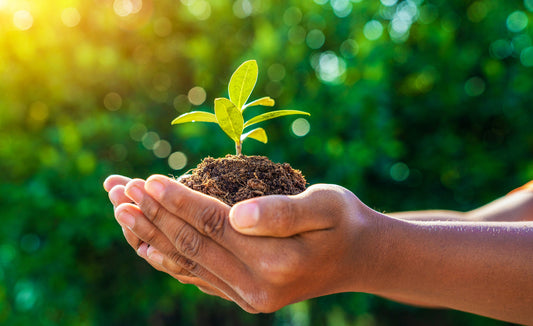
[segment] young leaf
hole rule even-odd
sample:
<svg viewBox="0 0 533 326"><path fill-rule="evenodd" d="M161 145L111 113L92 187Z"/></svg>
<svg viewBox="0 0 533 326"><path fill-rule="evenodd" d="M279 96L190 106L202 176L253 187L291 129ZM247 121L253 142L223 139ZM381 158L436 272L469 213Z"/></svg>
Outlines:
<svg viewBox="0 0 533 326"><path fill-rule="evenodd" d="M261 142L266 143L268 142L268 139L265 130L262 128L256 128L246 133L241 136L241 142L245 140L243 139L250 138L257 140Z"/></svg>
<svg viewBox="0 0 533 326"><path fill-rule="evenodd" d="M240 65L231 77L228 88L230 100L234 103L239 110L243 107L246 102L251 94L257 80L258 74L258 68L256 60L249 60Z"/></svg>
<svg viewBox="0 0 533 326"><path fill-rule="evenodd" d="M234 142L239 143L240 139L243 129L243 118L241 113L239 109L229 100L225 98L216 98L214 104L214 109L216 118L218 123L222 129Z"/></svg>
<svg viewBox="0 0 533 326"><path fill-rule="evenodd" d="M253 106L259 106L257 105L266 106L274 106L275 102L274 99L273 99L269 97L264 97L253 101L252 102L247 104L242 107L241 111L243 111L247 108Z"/></svg>
<svg viewBox="0 0 533 326"><path fill-rule="evenodd" d="M269 112L256 116L253 118L247 121L244 125L245 128L251 125L267 120L283 116L290 115L295 115L299 114L306 115L311 115L308 113L303 111L295 110L276 110L278 111L273 111Z"/></svg>
<svg viewBox="0 0 533 326"><path fill-rule="evenodd" d="M195 111L191 112L185 113L175 118L171 123L172 125L177 124L189 122L210 122L217 123L217 120L215 115L211 113L207 112L199 111Z"/></svg>

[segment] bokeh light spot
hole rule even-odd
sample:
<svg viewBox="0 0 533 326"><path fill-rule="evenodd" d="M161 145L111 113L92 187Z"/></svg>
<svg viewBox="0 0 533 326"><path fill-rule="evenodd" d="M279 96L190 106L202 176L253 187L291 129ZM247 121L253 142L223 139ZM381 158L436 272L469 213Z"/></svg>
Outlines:
<svg viewBox="0 0 533 326"><path fill-rule="evenodd" d="M33 17L29 11L25 10L19 10L14 13L13 18L13 23L15 27L21 30L26 30L30 29L33 25L34 20Z"/></svg>
<svg viewBox="0 0 533 326"><path fill-rule="evenodd" d="M191 106L191 104L189 100L187 95L181 94L175 97L173 101L173 105L176 110L180 112L185 112L190 110Z"/></svg>
<svg viewBox="0 0 533 326"><path fill-rule="evenodd" d="M110 153L109 155L111 160L117 162L121 162L125 160L127 156L128 152L126 147L122 144L114 144L110 149Z"/></svg>
<svg viewBox="0 0 533 326"><path fill-rule="evenodd" d="M189 8L190 13L194 16L199 20L207 20L211 15L211 7L210 3L204 0L196 0L192 1L189 1L188 10Z"/></svg>
<svg viewBox="0 0 533 326"><path fill-rule="evenodd" d="M513 49L509 41L501 39L493 42L490 46L490 54L494 57L501 60L506 58L512 54L513 50Z"/></svg>
<svg viewBox="0 0 533 326"><path fill-rule="evenodd" d="M146 134L147 130L147 129L144 125L139 123L140 124L136 124L131 127L129 132L132 139L136 141L142 141L143 136Z"/></svg>
<svg viewBox="0 0 533 326"><path fill-rule="evenodd" d="M524 12L520 11L515 11L508 16L506 21L506 25L509 31L514 32L519 32L526 28L528 24L528 17Z"/></svg>
<svg viewBox="0 0 533 326"><path fill-rule="evenodd" d="M393 6L397 3L397 0L381 0L381 2L383 5L388 7Z"/></svg>
<svg viewBox="0 0 533 326"><path fill-rule="evenodd" d="M172 30L172 23L169 18L165 17L158 17L154 22L153 28L155 34L161 37L165 37L171 34Z"/></svg>
<svg viewBox="0 0 533 326"><path fill-rule="evenodd" d="M364 25L363 32L364 36L369 40L376 40L380 38L383 32L383 27L381 23L379 21L375 20L371 20Z"/></svg>
<svg viewBox="0 0 533 326"><path fill-rule="evenodd" d="M78 154L78 155L76 159L76 165L79 172L83 174L89 174L93 172L96 167L97 162L95 157L93 153L88 151L83 151Z"/></svg>
<svg viewBox="0 0 533 326"><path fill-rule="evenodd" d="M298 25L293 27L288 31L288 38L291 43L296 44L301 44L305 41L306 35L306 29L301 26Z"/></svg>
<svg viewBox="0 0 533 326"><path fill-rule="evenodd" d="M105 108L109 110L110 111L116 111L120 109L123 103L122 98L119 94L114 92L109 92L111 93L106 94L103 101Z"/></svg>
<svg viewBox="0 0 533 326"><path fill-rule="evenodd" d="M17 251L16 250L12 245L8 244L4 244L0 245L0 266L7 266L15 259L17 255Z"/></svg>
<svg viewBox="0 0 533 326"><path fill-rule="evenodd" d="M482 1L476 1L468 7L467 12L468 19L473 22L477 23L482 21L486 16L488 12L488 8L486 4Z"/></svg>
<svg viewBox="0 0 533 326"><path fill-rule="evenodd" d="M527 67L533 67L533 47L530 46L530 47L523 49L520 55L520 60L523 65Z"/></svg>
<svg viewBox="0 0 533 326"><path fill-rule="evenodd" d="M345 72L346 72L346 65L343 59L339 58L334 52L330 51L326 51L319 56L317 64L315 69L319 77L323 81L332 83L341 82Z"/></svg>
<svg viewBox="0 0 533 326"><path fill-rule="evenodd" d="M352 39L348 39L343 42L340 47L340 52L343 57L347 59L350 59L355 57L359 52L359 45L356 41Z"/></svg>
<svg viewBox="0 0 533 326"><path fill-rule="evenodd" d="M186 166L187 162L187 157L184 153L180 152L175 152L170 155L168 159L168 163L170 167L171 168L175 170L180 170L184 168Z"/></svg>
<svg viewBox="0 0 533 326"><path fill-rule="evenodd" d="M334 12L334 13L337 17L342 18L346 17L351 13L352 9L352 3L348 0L330 0L331 7L333 8Z"/></svg>
<svg viewBox="0 0 533 326"><path fill-rule="evenodd" d="M61 19L64 25L68 27L73 27L77 26L80 22L81 20L81 16L79 12L76 8L70 7L71 8L66 8L62 11L61 15Z"/></svg>
<svg viewBox="0 0 533 326"><path fill-rule="evenodd" d="M37 300L37 294L35 290L35 287L32 282L21 280L16 283L15 288L15 306L18 310L23 311L27 311L33 308Z"/></svg>
<svg viewBox="0 0 533 326"><path fill-rule="evenodd" d="M301 10L297 7L291 7L286 10L285 11L283 15L283 20L285 24L289 26L293 26L298 24L301 22L303 15Z"/></svg>
<svg viewBox="0 0 533 326"><path fill-rule="evenodd" d="M234 2L233 7L233 12L235 16L242 19L247 17L251 15L253 12L253 7L249 0L238 0Z"/></svg>
<svg viewBox="0 0 533 326"><path fill-rule="evenodd" d="M517 54L517 56L526 48L532 45L532 41L529 35L525 34L520 34L515 36L512 40L511 45L512 43L513 52Z"/></svg>
<svg viewBox="0 0 533 326"><path fill-rule="evenodd" d="M268 68L267 73L271 81L276 81L274 82L280 81L285 77L286 73L285 67L281 64L278 63L274 63Z"/></svg>
<svg viewBox="0 0 533 326"><path fill-rule="evenodd" d="M472 97L481 95L485 90L485 81L479 77L472 77L466 81L464 88L467 95L472 96Z"/></svg>
<svg viewBox="0 0 533 326"><path fill-rule="evenodd" d="M310 123L304 118L299 118L295 120L294 120L291 126L291 129L294 134L299 137L302 137L308 134L310 130Z"/></svg>
<svg viewBox="0 0 533 326"><path fill-rule="evenodd" d="M118 16L124 17L130 15L138 13L142 8L142 0L115 0L113 4L113 8L115 12Z"/></svg>
<svg viewBox="0 0 533 326"><path fill-rule="evenodd" d="M316 29L314 29L308 32L306 39L306 43L310 49L319 49L323 45L325 41L325 37L324 33L320 30Z"/></svg>
<svg viewBox="0 0 533 326"><path fill-rule="evenodd" d="M524 4L528 11L533 12L533 0L524 0Z"/></svg>
<svg viewBox="0 0 533 326"><path fill-rule="evenodd" d="M166 73L160 72L162 73L156 73L153 78L152 81L153 87L156 91L160 92L164 92L168 90L171 86L172 85L172 81L169 75Z"/></svg>
<svg viewBox="0 0 533 326"><path fill-rule="evenodd" d="M398 162L394 164L393 164L390 169L390 174L391 178L395 181L400 182L404 181L409 177L410 171L409 167L404 163L402 162Z"/></svg>
<svg viewBox="0 0 533 326"><path fill-rule="evenodd" d="M32 253L38 250L41 244L41 242L40 238L36 234L31 233L23 235L20 241L20 246L22 250L28 253Z"/></svg>
<svg viewBox="0 0 533 326"><path fill-rule="evenodd" d="M192 105L200 105L205 102L206 98L206 91L201 87L200 86L196 86L189 90L188 95L188 99Z"/></svg>
<svg viewBox="0 0 533 326"><path fill-rule="evenodd" d="M152 131L145 133L142 138L141 141L144 147L149 150L153 150L155 146L155 145L160 139L159 135L155 132Z"/></svg>
<svg viewBox="0 0 533 326"><path fill-rule="evenodd" d="M168 141L164 140L159 140L161 141L156 142L153 149L154 155L159 158L165 158L169 156L171 151L171 145Z"/></svg>
<svg viewBox="0 0 533 326"><path fill-rule="evenodd" d="M49 110L48 106L44 103L39 101L32 103L29 110L29 118L37 122L42 122L46 120L48 118L49 114Z"/></svg>

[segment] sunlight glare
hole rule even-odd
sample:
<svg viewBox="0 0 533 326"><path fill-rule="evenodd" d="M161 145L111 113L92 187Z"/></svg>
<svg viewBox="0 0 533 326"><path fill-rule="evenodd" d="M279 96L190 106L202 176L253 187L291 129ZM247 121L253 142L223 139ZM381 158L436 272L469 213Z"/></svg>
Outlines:
<svg viewBox="0 0 533 326"><path fill-rule="evenodd" d="M61 14L61 19L65 26L69 27L73 27L77 26L80 22L81 18L81 16L79 12L76 8L71 7L63 10Z"/></svg>
<svg viewBox="0 0 533 326"><path fill-rule="evenodd" d="M13 16L13 23L15 26L17 28L24 31L30 29L33 25L33 17L29 11L25 10L20 10L16 12L15 12Z"/></svg>
<svg viewBox="0 0 533 326"><path fill-rule="evenodd" d="M129 15L139 13L142 8L142 0L115 0L113 6L113 8L115 12L118 16L124 17Z"/></svg>

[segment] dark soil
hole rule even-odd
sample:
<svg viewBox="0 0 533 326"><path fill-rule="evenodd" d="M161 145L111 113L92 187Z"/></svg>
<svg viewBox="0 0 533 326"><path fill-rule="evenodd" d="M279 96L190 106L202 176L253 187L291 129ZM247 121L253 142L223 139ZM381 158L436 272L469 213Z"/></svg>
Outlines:
<svg viewBox="0 0 533 326"><path fill-rule="evenodd" d="M259 196L280 194L285 195L294 195L303 192L306 188L306 180L300 171L294 169L287 163L275 163L263 156L228 155L223 158L217 158L207 157L192 171L190 176L180 178L179 181L192 189L217 198L231 206L240 201Z"/></svg>

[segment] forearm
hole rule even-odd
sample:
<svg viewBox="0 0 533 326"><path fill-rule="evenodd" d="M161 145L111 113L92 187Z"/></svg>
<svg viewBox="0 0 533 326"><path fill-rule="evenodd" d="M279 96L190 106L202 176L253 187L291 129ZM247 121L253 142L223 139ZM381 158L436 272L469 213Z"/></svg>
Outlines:
<svg viewBox="0 0 533 326"><path fill-rule="evenodd" d="M502 222L507 221L533 221L533 191L522 191L499 198L479 208L467 212L463 212L447 210L433 210L413 211L389 213L389 216L400 219L414 221L467 221L478 222L483 221L487 222L492 221L498 221Z"/></svg>
<svg viewBox="0 0 533 326"><path fill-rule="evenodd" d="M533 236L533 222L515 223L429 222L415 222L383 217L381 224L375 277L370 286L369 292L403 301L435 306L446 307L519 323L530 323L533 319Z"/></svg>

